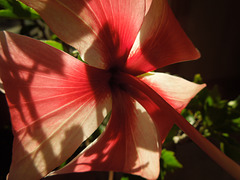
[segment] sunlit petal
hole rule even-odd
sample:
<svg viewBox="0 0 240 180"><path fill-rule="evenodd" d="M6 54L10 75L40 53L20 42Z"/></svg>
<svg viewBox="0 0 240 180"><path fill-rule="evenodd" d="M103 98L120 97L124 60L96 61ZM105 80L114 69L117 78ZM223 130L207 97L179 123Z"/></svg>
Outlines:
<svg viewBox="0 0 240 180"><path fill-rule="evenodd" d="M207 85L204 84L200 85L186 80L182 78L164 73L158 73L154 72L156 73L150 73L145 76L141 76L140 79L148 85L156 92L177 111L180 112L183 110L193 97Z"/></svg>
<svg viewBox="0 0 240 180"><path fill-rule="evenodd" d="M142 24L145 13L145 0L123 0L119 1L113 0L57 0L23 0L23 2L35 9L47 23L50 27L57 35L60 38L67 43L78 49L83 59L91 65L96 67L105 68L109 67L110 64L117 63L114 61L125 61Z"/></svg>
<svg viewBox="0 0 240 180"><path fill-rule="evenodd" d="M106 171L110 170L124 172L139 175L148 179L156 179L159 174L159 163L161 144L158 144L158 138L156 130L151 119L141 105L137 103L133 104L133 100L126 94L120 91L114 91L112 116L105 132L91 147L86 150L69 165L56 173L82 172L87 171Z"/></svg>
<svg viewBox="0 0 240 180"><path fill-rule="evenodd" d="M5 90L4 89L2 80L0 78L0 91L3 93L5 93Z"/></svg>
<svg viewBox="0 0 240 180"><path fill-rule="evenodd" d="M184 32L175 18L171 10L168 5L167 0L153 0L140 31L132 49L128 60L126 66L127 71L137 75L174 63L182 61L191 60L199 58L199 52L195 48Z"/></svg>
<svg viewBox="0 0 240 180"><path fill-rule="evenodd" d="M0 48L0 77L3 82L10 111L14 138L12 162L9 177L11 179L39 179L58 166L68 158L77 148L99 125L106 114L106 108L111 107L111 103L108 86L106 85L108 76L101 70L90 67L80 61L65 53L49 46L41 42L29 38L14 34L1 32L0 37L1 41Z"/></svg>
<svg viewBox="0 0 240 180"><path fill-rule="evenodd" d="M127 86L128 93L142 105L150 116L154 123L157 130L157 135L160 137L158 138L159 144L162 144L167 136L170 130L174 124L174 117L168 107L164 105L164 104L160 107L157 106L152 99L151 99L139 89L133 86L129 86L128 88Z"/></svg>
<svg viewBox="0 0 240 180"><path fill-rule="evenodd" d="M147 14L149 10L153 0L146 0L146 7L145 16Z"/></svg>

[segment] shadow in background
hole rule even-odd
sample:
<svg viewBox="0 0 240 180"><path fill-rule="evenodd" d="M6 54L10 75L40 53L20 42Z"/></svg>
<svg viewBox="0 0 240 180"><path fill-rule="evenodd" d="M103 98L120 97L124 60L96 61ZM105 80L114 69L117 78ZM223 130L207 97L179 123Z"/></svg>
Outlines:
<svg viewBox="0 0 240 180"><path fill-rule="evenodd" d="M176 16L183 28L192 41L199 50L202 56L199 60L176 64L163 68L162 71L169 72L173 74L176 74L191 81L196 73L200 73L209 88L216 84L219 85L223 97L229 99L235 99L240 93L240 84L238 83L240 78L240 73L239 69L240 65L239 45L240 37L240 27L238 24L238 15L239 17L238 8L238 1L216 0L207 1L191 0L169 0L169 1Z"/></svg>
<svg viewBox="0 0 240 180"><path fill-rule="evenodd" d="M5 97L5 95L0 92L0 138L1 136L0 144L1 150L0 157L1 161L0 166L0 179L5 179L7 174L8 174L11 161L12 150L12 146L13 138L10 120L10 116L7 103Z"/></svg>

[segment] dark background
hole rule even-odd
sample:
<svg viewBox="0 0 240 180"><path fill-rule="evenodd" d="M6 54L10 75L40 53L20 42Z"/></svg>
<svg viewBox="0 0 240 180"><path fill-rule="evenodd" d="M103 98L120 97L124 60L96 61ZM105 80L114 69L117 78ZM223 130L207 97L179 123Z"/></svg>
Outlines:
<svg viewBox="0 0 240 180"><path fill-rule="evenodd" d="M201 58L199 60L171 65L163 69L173 74L176 74L189 80L193 80L193 74L200 73L203 79L207 84L208 88L211 88L215 85L219 85L218 86L223 98L230 100L236 98L240 93L240 57L239 44L240 40L239 11L239 2L235 0L169 0L171 6L174 13L185 31L195 45L199 50L201 54ZM214 179L223 180L233 179L227 174L202 152L195 144L190 141L188 141L183 144L177 145L174 150L179 161L183 164L183 168L176 170L174 174L169 173L165 179L203 180L201 179L210 180Z"/></svg>
<svg viewBox="0 0 240 180"><path fill-rule="evenodd" d="M176 64L168 67L165 70L185 78L191 80L196 73L200 73L207 85L211 87L216 84L219 85L222 95L228 99L233 99L240 94L240 52L239 48L240 36L239 37L240 30L239 21L240 23L239 14L239 1L235 0L209 0L211 1L203 0L169 0L172 8L177 18L185 31L195 45L200 51L202 56L199 60Z"/></svg>

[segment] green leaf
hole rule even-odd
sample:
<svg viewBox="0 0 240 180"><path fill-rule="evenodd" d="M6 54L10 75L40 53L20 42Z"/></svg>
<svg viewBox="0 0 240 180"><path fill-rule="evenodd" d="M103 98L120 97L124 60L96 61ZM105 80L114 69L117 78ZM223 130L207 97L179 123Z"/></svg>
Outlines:
<svg viewBox="0 0 240 180"><path fill-rule="evenodd" d="M16 17L12 12L11 10L7 9L2 9L4 10L0 10L0 17L5 17L16 18Z"/></svg>
<svg viewBox="0 0 240 180"><path fill-rule="evenodd" d="M19 19L40 19L40 17L38 13L36 11L22 3L22 2L14 0L0 0L0 17L10 18Z"/></svg>
<svg viewBox="0 0 240 180"><path fill-rule="evenodd" d="M196 120L193 113L192 112L192 111L185 109L181 112L181 113L184 118L192 125L196 122Z"/></svg>
<svg viewBox="0 0 240 180"><path fill-rule="evenodd" d="M239 129L240 127L240 117L238 118L232 120L232 121L236 127L237 126Z"/></svg>
<svg viewBox="0 0 240 180"><path fill-rule="evenodd" d="M167 149L162 149L160 161L160 168L161 166L160 171L161 171L160 174L160 179L163 180L164 180L164 177L168 171L172 172L176 169L178 168L182 168L182 165L176 158L173 151L165 150Z"/></svg>
<svg viewBox="0 0 240 180"><path fill-rule="evenodd" d="M51 46L63 51L64 49L63 45L60 43L56 41L52 40L43 40L41 41Z"/></svg>
<svg viewBox="0 0 240 180"><path fill-rule="evenodd" d="M10 5L8 0L0 0L0 7L5 8L10 8L12 6Z"/></svg>
<svg viewBox="0 0 240 180"><path fill-rule="evenodd" d="M194 78L194 82L200 84L204 83L203 82L202 78L200 74L195 74Z"/></svg>
<svg viewBox="0 0 240 180"><path fill-rule="evenodd" d="M225 153L232 159L238 162L240 161L240 147L239 140L234 138L235 137L224 137L223 135L222 139L221 139L224 144L224 153Z"/></svg>
<svg viewBox="0 0 240 180"><path fill-rule="evenodd" d="M182 165L176 158L173 151L168 151L170 150L163 149L161 155L161 159L163 160L163 164L162 164L164 168L170 171L172 171L178 168L182 168Z"/></svg>
<svg viewBox="0 0 240 180"><path fill-rule="evenodd" d="M129 177L121 177L121 180L129 180Z"/></svg>

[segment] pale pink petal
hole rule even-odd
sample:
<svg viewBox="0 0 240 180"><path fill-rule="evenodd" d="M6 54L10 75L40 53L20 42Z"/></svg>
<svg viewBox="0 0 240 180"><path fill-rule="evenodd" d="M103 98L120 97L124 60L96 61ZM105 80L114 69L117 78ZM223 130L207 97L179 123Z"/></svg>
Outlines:
<svg viewBox="0 0 240 180"><path fill-rule="evenodd" d="M0 78L0 91L4 94L5 94L5 90L4 89L2 80Z"/></svg>
<svg viewBox="0 0 240 180"><path fill-rule="evenodd" d="M132 49L126 65L126 71L130 72L133 74L137 75L154 70L173 63L189 60L197 59L200 55L186 35L175 18L166 0L153 0L149 10L144 20L143 24Z"/></svg>
<svg viewBox="0 0 240 180"><path fill-rule="evenodd" d="M170 75L165 73L152 73L154 72L144 75L146 76L141 76L139 77L142 81L148 85L156 92L168 103L176 110L180 112L184 109L193 97L206 86L205 84L201 84L201 85L191 82L179 77Z"/></svg>
<svg viewBox="0 0 240 180"><path fill-rule="evenodd" d="M92 66L103 68L107 68L111 65L120 64L125 62L141 26L145 13L145 1L143 0L97 0L23 0L23 2L35 9L47 23L60 39L71 45L80 51L81 57Z"/></svg>
<svg viewBox="0 0 240 180"><path fill-rule="evenodd" d="M146 7L145 16L147 14L151 6L153 0L146 0Z"/></svg>
<svg viewBox="0 0 240 180"><path fill-rule="evenodd" d="M192 97L200 91L206 85L198 85L185 80L184 79L161 73L147 73L141 76L137 77L132 76L125 73L121 73L117 76L119 83L124 83L128 84L124 88L129 94L143 106L151 117L155 124L161 140L164 141L169 131L175 122L175 116L172 112L172 109L175 108L174 110L180 111L185 107ZM162 101L156 103L157 98ZM168 108L172 106L174 108Z"/></svg>
<svg viewBox="0 0 240 180"><path fill-rule="evenodd" d="M61 170L56 172L56 174L75 172L94 171L107 171L112 170L112 171L129 173L139 175L148 179L155 179L158 177L160 168L159 163L161 144L158 144L158 135L154 125L150 117L139 103L133 104L133 100L128 95L123 92L115 90L113 97L113 106L111 118L105 132L89 147L68 165Z"/></svg>
<svg viewBox="0 0 240 180"><path fill-rule="evenodd" d="M148 96L138 89L138 87L132 86L128 86L127 89L128 93L130 93L130 95L142 105L150 116L154 123L157 130L157 131L159 138L158 137L159 144L162 144L167 136L170 130L174 124L174 117L168 107L163 104L161 107L158 107L153 100L148 97Z"/></svg>
<svg viewBox="0 0 240 180"><path fill-rule="evenodd" d="M108 76L101 70L88 66L80 61L65 53L49 46L39 41L11 33L1 32L0 37L1 42L0 47L0 77L3 82L10 111L14 138L12 162L9 177L11 179L39 179L44 176L65 161L77 148L99 125L106 114L105 110L111 108L110 91L107 87Z"/></svg>

